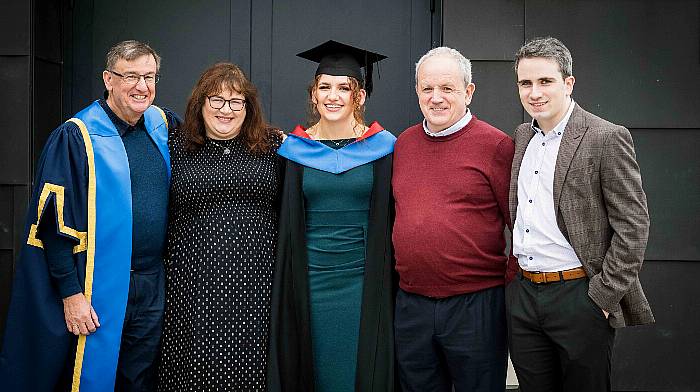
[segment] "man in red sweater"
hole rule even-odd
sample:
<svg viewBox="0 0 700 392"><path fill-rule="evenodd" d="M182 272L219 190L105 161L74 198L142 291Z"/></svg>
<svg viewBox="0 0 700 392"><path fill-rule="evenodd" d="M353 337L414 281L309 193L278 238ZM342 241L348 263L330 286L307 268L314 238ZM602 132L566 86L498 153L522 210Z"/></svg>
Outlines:
<svg viewBox="0 0 700 392"><path fill-rule="evenodd" d="M395 343L401 384L405 391L487 391L504 391L507 357L504 285L514 275L517 264L505 255L504 226L509 223L508 198L510 174L514 145L509 136L473 115L468 108L476 87L471 81L471 63L455 49L441 47L433 49L423 56L416 65L416 92L425 121L405 130L395 144L392 181L396 212L393 236L397 271L400 277L400 289L396 299L395 322Z"/></svg>

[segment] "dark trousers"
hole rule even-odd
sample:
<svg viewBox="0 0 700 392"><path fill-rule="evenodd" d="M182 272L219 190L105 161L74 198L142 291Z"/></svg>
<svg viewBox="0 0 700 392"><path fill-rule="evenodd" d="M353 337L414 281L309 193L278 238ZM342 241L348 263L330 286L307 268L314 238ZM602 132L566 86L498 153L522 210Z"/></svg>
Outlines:
<svg viewBox="0 0 700 392"><path fill-rule="evenodd" d="M131 273L128 301L126 310L116 376L115 391L153 391L156 387L157 363L162 327L165 298L164 294L165 280L164 271L161 265L154 270Z"/></svg>
<svg viewBox="0 0 700 392"><path fill-rule="evenodd" d="M504 287L500 286L476 292L440 299L429 298L399 290L396 301L395 316L395 344L401 385L404 392L436 392L445 391L468 392L504 392L507 362Z"/></svg>
<svg viewBox="0 0 700 392"><path fill-rule="evenodd" d="M609 324L602 311L588 296L588 278L541 284L535 284L519 275L509 286L507 303L508 317L508 337L511 357L519 382L520 392L574 391L581 392L597 392L610 391L611 355L614 341L615 331Z"/></svg>

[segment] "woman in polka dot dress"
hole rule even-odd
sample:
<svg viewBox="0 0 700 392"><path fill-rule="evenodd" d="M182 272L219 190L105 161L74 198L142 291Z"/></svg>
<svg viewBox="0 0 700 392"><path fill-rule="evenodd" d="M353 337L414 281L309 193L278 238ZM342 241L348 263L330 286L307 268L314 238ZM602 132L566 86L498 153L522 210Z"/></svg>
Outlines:
<svg viewBox="0 0 700 392"><path fill-rule="evenodd" d="M278 161L275 153L281 142L278 132L266 127L255 88L235 64L219 63L206 70L199 79L188 102L184 125L170 139L172 174L168 253L166 263L166 305L158 391L264 391L268 337L271 282L278 223L278 192L281 182Z"/></svg>

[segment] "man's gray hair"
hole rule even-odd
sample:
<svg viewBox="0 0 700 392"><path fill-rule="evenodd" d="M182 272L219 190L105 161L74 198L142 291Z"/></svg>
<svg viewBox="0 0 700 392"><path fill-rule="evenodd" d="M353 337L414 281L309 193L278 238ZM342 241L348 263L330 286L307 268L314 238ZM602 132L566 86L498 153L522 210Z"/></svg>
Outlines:
<svg viewBox="0 0 700 392"><path fill-rule="evenodd" d="M465 87L469 85L472 79L471 62L455 49L447 47L438 47L433 49L432 49L422 56L416 64L415 77L417 85L418 81L418 72L421 65L429 58L439 56L450 57L456 61L460 69L464 79Z"/></svg>
<svg viewBox="0 0 700 392"><path fill-rule="evenodd" d="M134 60L145 55L151 55L154 57L156 64L156 72L159 72L161 58L149 45L135 40L127 40L115 44L108 52L106 56L106 70L112 70L118 61L121 59L128 61Z"/></svg>
<svg viewBox="0 0 700 392"><path fill-rule="evenodd" d="M519 61L526 58L545 58L555 61L559 66L563 79L572 75L573 62L571 54L567 47L562 42L555 38L551 37L538 37L529 41L518 50L515 57L515 72L517 73Z"/></svg>

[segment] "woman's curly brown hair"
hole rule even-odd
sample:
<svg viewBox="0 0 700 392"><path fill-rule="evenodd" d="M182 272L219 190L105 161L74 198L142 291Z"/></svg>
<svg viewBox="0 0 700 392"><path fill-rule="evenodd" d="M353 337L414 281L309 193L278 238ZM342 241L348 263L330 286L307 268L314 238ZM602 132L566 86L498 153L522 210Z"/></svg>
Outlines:
<svg viewBox="0 0 700 392"><path fill-rule="evenodd" d="M217 63L203 72L193 90L187 104L184 122L181 128L185 137L187 149L191 151L201 148L205 144L206 133L202 110L208 96L216 95L227 89L233 92L237 92L245 97L246 115L240 130L239 135L250 152L256 154L262 154L270 152L277 137L275 132L269 127L264 118L258 97L257 89L247 78L243 72L237 65L230 63Z"/></svg>
<svg viewBox="0 0 700 392"><path fill-rule="evenodd" d="M353 116L357 124L364 125L364 118L365 106L360 103L360 93L361 85L356 78L348 76L348 80L350 85L353 104ZM316 75L314 79L307 89L309 100L308 98L307 117L307 126L311 126L317 123L321 118L315 103L313 101L313 97L318 85L321 75Z"/></svg>

